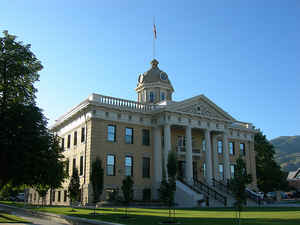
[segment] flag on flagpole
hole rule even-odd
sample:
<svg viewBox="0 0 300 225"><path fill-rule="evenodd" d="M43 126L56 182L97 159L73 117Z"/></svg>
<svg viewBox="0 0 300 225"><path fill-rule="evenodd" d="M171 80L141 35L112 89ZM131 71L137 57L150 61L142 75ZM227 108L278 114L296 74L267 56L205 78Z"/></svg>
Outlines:
<svg viewBox="0 0 300 225"><path fill-rule="evenodd" d="M157 39L156 28L155 22L153 25L154 39Z"/></svg>

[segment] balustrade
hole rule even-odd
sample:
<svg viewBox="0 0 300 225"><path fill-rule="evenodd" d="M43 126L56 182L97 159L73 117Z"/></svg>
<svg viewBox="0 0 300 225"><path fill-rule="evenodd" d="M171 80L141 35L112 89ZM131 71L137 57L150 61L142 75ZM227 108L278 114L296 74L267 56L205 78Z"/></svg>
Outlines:
<svg viewBox="0 0 300 225"><path fill-rule="evenodd" d="M158 108L156 105L151 104L147 104L133 101L129 100L123 99L107 96L95 94L93 94L90 98L90 100L92 100L102 104L104 104L131 109L135 111L150 111L155 109Z"/></svg>

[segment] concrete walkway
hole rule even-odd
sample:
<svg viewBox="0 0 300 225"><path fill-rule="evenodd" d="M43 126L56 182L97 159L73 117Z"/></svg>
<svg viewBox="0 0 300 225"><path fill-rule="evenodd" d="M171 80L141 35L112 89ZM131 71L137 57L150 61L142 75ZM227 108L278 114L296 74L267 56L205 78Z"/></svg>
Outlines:
<svg viewBox="0 0 300 225"><path fill-rule="evenodd" d="M28 224L42 225L88 225L92 224L103 225L122 225L122 224L99 221L89 219L81 218L70 216L54 214L53 213L37 212L32 210L20 208L13 206L11 206L0 204L0 211L4 211L25 219L31 223ZM23 223L15 223L19 225L25 224ZM9 225L15 224L13 223L6 223ZM1 223L1 224L7 224L5 223Z"/></svg>

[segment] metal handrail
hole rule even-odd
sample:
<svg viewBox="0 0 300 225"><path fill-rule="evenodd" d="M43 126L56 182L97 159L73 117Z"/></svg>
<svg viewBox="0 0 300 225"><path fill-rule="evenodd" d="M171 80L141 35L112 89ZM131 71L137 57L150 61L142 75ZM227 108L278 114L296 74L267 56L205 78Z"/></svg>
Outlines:
<svg viewBox="0 0 300 225"><path fill-rule="evenodd" d="M228 181L227 180L227 184L226 184L223 182L219 180L217 180L214 178L212 178L213 187L216 187L229 194L231 192Z"/></svg>
<svg viewBox="0 0 300 225"><path fill-rule="evenodd" d="M208 196L212 197L217 200L224 204L224 206L227 206L227 197L223 195L216 191L208 185L200 181L201 180L194 179L194 186L198 188L199 188L199 190L203 192Z"/></svg>

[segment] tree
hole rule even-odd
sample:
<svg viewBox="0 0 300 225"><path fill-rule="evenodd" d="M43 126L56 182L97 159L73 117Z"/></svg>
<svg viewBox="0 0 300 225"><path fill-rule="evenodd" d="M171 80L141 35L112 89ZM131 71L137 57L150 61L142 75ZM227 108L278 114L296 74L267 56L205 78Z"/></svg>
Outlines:
<svg viewBox="0 0 300 225"><path fill-rule="evenodd" d="M69 195L71 202L71 206L75 201L79 201L80 195L80 183L78 173L77 167L76 169L74 166L72 175L68 188Z"/></svg>
<svg viewBox="0 0 300 225"><path fill-rule="evenodd" d="M48 172L45 168L48 162L55 166L60 164L58 154L50 154L53 149L58 147L58 143L47 127L47 120L44 116L41 109L36 106L35 97L36 89L33 84L40 78L38 73L42 68L41 63L30 50L30 45L25 45L21 42L16 41L16 36L11 35L4 31L4 37L0 37L0 131L0 171L0 187L11 180L13 186L18 186L24 184L31 186L47 183L43 179Z"/></svg>
<svg viewBox="0 0 300 225"><path fill-rule="evenodd" d="M236 162L235 173L234 171L234 176L235 177L230 180L229 185L235 199L235 207L237 214L238 225L239 223L240 225L240 217L243 207L246 203L247 200L246 185L251 183L252 182L252 178L250 174L247 174L246 167L244 160L240 157L239 157Z"/></svg>
<svg viewBox="0 0 300 225"><path fill-rule="evenodd" d="M167 173L168 171L168 180L164 179L162 181L159 190L159 194L161 201L165 203L169 208L169 222L171 222L171 209L174 204L175 195L176 189L176 184L177 164L177 160L176 153L172 151L168 153ZM175 209L174 211L174 216L175 214Z"/></svg>
<svg viewBox="0 0 300 225"><path fill-rule="evenodd" d="M276 162L274 158L275 152L274 146L267 140L265 135L261 131L255 135L255 146L254 146L256 153L256 166L257 180L258 188L265 193L273 191L280 189L284 189L284 190L288 188L288 183L286 179L287 175L284 171L282 171L280 167Z"/></svg>
<svg viewBox="0 0 300 225"><path fill-rule="evenodd" d="M100 200L101 195L103 191L103 169L101 164L101 160L97 157L95 161L92 164L91 181L93 189L93 202L96 203ZM96 205L95 203L95 208L93 208L96 209ZM95 214L95 210L94 210L94 214Z"/></svg>
<svg viewBox="0 0 300 225"><path fill-rule="evenodd" d="M122 182L122 186L121 188L123 193L125 208L125 217L128 217L128 207L130 203L133 199L133 185L134 183L131 177L130 176L126 176L126 177Z"/></svg>
<svg viewBox="0 0 300 225"><path fill-rule="evenodd" d="M53 190L61 187L64 180L68 177L68 173L65 168L67 163L63 161L64 158L62 154L62 149L59 145L59 138L53 134L49 134L47 138L50 142L49 141L48 151L45 152L45 157L41 157L41 162L44 168L40 168L40 173L38 177L38 181L33 185L43 199L44 201L49 188L50 190L50 205L52 205L52 196Z"/></svg>

